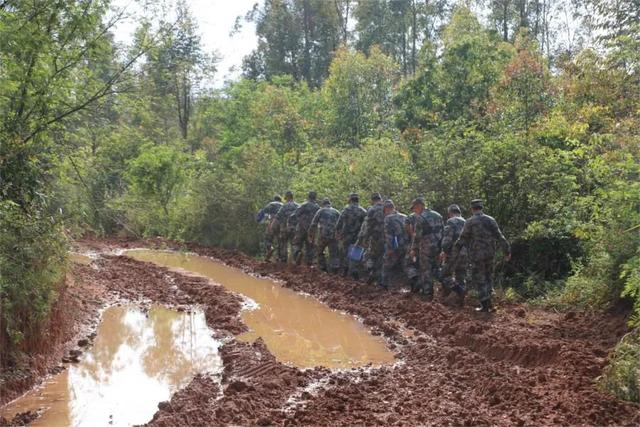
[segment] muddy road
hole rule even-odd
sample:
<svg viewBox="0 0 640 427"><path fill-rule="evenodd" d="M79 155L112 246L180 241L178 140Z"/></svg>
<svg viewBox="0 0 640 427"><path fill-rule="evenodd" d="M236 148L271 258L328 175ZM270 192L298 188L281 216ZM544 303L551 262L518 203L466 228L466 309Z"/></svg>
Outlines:
<svg viewBox="0 0 640 427"><path fill-rule="evenodd" d="M73 264L73 285L61 299L73 315L64 316L65 331L37 370L5 383L2 404L24 391L47 371L60 370L60 358L76 348L76 343L95 328L100 308L118 301L146 306L159 304L185 310L197 304L203 311L208 325L223 343L219 350L223 365L220 379L200 374L167 401L160 403L148 425L163 426L209 425L639 425L640 407L598 392L593 382L606 364L609 352L626 331L624 315L614 314L553 313L517 305L502 305L494 315L476 314L469 305L459 310L438 297L431 304L396 288L389 292L304 267L296 268L259 262L234 251L188 246L187 250L217 259L252 274L273 278L292 291L311 295L334 309L357 316L372 333L383 340L396 361L375 366L359 366L346 369L311 368L303 369L279 361L261 338L254 342L237 338L249 330L242 317L243 299L236 294L203 278L123 256L107 255L116 249L145 247L181 249L174 245L159 241L88 240L78 243L78 249L102 254L91 265ZM35 414L20 414L12 422L16 425L29 421Z"/></svg>

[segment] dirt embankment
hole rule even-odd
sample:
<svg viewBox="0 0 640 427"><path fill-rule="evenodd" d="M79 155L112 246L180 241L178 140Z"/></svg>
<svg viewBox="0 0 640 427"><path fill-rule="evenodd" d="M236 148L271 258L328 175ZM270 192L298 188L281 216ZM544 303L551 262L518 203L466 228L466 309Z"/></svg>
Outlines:
<svg viewBox="0 0 640 427"><path fill-rule="evenodd" d="M429 303L397 290L388 292L306 268L291 268L258 262L234 251L189 246L190 250L220 259L233 266L280 280L287 287L314 295L333 308L357 315L377 334L383 334L397 354L399 363L389 367L334 372L321 368L302 371L279 363L260 340L251 345L231 340L221 348L224 368L221 386L206 377L197 377L169 401L161 403L150 425L163 426L205 425L367 425L380 424L412 425L421 424L444 425L631 425L640 423L640 408L600 393L593 387L593 381L600 373L610 350L625 331L625 318L614 315L558 314L508 305L492 316L474 314L469 306L459 310L439 302ZM230 336L246 330L239 317L240 298L204 279L186 276L124 257L105 256L91 267L75 266L74 272L79 282L100 289L102 301L116 298L176 305L202 304L208 323L222 335ZM173 246L160 241L83 241L83 247L103 251L116 247Z"/></svg>

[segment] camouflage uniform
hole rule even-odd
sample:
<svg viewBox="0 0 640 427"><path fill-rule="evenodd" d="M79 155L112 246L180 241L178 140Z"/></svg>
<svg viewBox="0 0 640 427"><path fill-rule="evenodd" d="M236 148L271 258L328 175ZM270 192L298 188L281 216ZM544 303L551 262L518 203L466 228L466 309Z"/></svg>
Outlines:
<svg viewBox="0 0 640 427"><path fill-rule="evenodd" d="M273 224L278 230L278 258L280 262L286 263L288 258L289 247L294 235L294 225L290 220L291 215L298 209L299 204L293 201L285 203L277 213Z"/></svg>
<svg viewBox="0 0 640 427"><path fill-rule="evenodd" d="M267 223L264 240L265 244L265 249L268 253L273 246L274 241L278 236L278 227L273 224L276 215L280 209L284 205L280 202L276 201L272 201L261 210L266 217L262 221Z"/></svg>
<svg viewBox="0 0 640 427"><path fill-rule="evenodd" d="M510 245L502 233L495 219L481 212L475 214L465 222L463 229L458 240L454 246L454 250L467 249L469 259L471 266L471 281L478 291L479 300L484 303L490 302L493 288L492 279L492 269L497 245L499 244L505 253L510 253Z"/></svg>
<svg viewBox="0 0 640 427"><path fill-rule="evenodd" d="M419 249L416 247L415 260L411 254L408 250L406 256L407 257L406 264L406 273L408 278L412 283L412 290L414 290L415 284L419 277L419 265L418 261ZM409 242L413 241L415 233L418 216L415 212L407 216L406 217L404 226L409 238Z"/></svg>
<svg viewBox="0 0 640 427"><path fill-rule="evenodd" d="M316 252L319 266L325 271L334 273L339 269L338 246L338 242L336 238L336 225L340 216L340 212L329 205L318 210L312 220L309 230L309 235L316 238ZM328 248L329 255L329 266L327 263L324 252Z"/></svg>
<svg viewBox="0 0 640 427"><path fill-rule="evenodd" d="M437 260L440 253L443 229L443 221L442 216L437 212L426 208L418 217L416 224L416 232L413 240L412 249L419 254L420 282L424 295L432 298L434 281L438 276L438 264Z"/></svg>
<svg viewBox="0 0 640 427"><path fill-rule="evenodd" d="M314 249L313 244L308 241L308 233L311 222L314 216L319 209L319 205L313 200L309 200L302 204L294 213L292 217L296 222L295 235L293 241L293 256L296 263L300 264L303 250L305 257L305 263L310 266L313 262L314 256Z"/></svg>
<svg viewBox="0 0 640 427"><path fill-rule="evenodd" d="M346 273L353 277L357 277L358 271L358 263L348 259L347 255L349 246L356 243L363 222L368 212L357 203L350 203L341 213L336 226L336 233L340 240L340 258Z"/></svg>
<svg viewBox="0 0 640 427"><path fill-rule="evenodd" d="M377 280L381 284L381 278L382 264L384 252L384 216L382 203L372 205L368 210L367 214L361 228L357 242L359 245L367 248L366 253L365 265L369 273L369 281Z"/></svg>
<svg viewBox="0 0 640 427"><path fill-rule="evenodd" d="M385 250L383 258L382 275L382 279L381 283L384 288L388 289L391 277L391 271L397 267L402 267L403 271L406 271L407 263L406 253L408 245L410 244L409 237L406 231L405 226L406 215L394 211L385 217L384 222L384 232Z"/></svg>
<svg viewBox="0 0 640 427"><path fill-rule="evenodd" d="M458 251L454 251L454 245L458 239L466 221L461 216L454 216L447 220L444 230L442 244L442 250L447 256L447 261L443 264L442 271L442 283L449 290L453 290L459 294L464 293L465 289L465 280L467 272L468 260L466 248L462 248Z"/></svg>

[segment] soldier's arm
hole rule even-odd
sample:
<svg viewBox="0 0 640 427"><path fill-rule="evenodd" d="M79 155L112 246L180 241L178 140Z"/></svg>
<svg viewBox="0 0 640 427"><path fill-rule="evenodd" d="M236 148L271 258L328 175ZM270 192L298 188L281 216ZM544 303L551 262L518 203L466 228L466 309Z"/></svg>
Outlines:
<svg viewBox="0 0 640 427"><path fill-rule="evenodd" d="M447 253L450 252L455 242L453 240L453 235L454 231L452 226L448 223L447 223L444 228L443 234L442 245L442 251Z"/></svg>
<svg viewBox="0 0 640 427"><path fill-rule="evenodd" d="M455 243L454 245L454 249L455 251L459 251L462 247L468 246L469 241L471 236L471 230L470 225L471 221L470 220L465 223L465 224L458 239Z"/></svg>
<svg viewBox="0 0 640 427"><path fill-rule="evenodd" d="M315 235L315 233L317 229L319 221L320 213L322 211L318 210L313 217L310 225L309 230L310 235Z"/></svg>
<svg viewBox="0 0 640 427"><path fill-rule="evenodd" d="M389 252L393 250L393 245L394 229L392 221L390 221L390 217L386 217L383 222L383 232L386 249Z"/></svg>
<svg viewBox="0 0 640 427"><path fill-rule="evenodd" d="M361 226L358 236L356 244L361 247L366 241L368 237L369 231L369 216L366 216Z"/></svg>
<svg viewBox="0 0 640 427"><path fill-rule="evenodd" d="M418 217L415 218L414 228L414 232L411 241L411 251L415 254L416 251L417 253L419 242L419 238L422 234L422 222L423 222L422 218L418 216Z"/></svg>
<svg viewBox="0 0 640 427"><path fill-rule="evenodd" d="M345 222L344 219L345 211L347 210L343 210L340 214L338 218L338 220L336 224L336 238L341 239L342 239L343 235L343 230Z"/></svg>
<svg viewBox="0 0 640 427"><path fill-rule="evenodd" d="M495 238L503 251L505 255L510 255L511 251L510 245L500 229L496 221L492 220L491 222L492 226L492 232Z"/></svg>

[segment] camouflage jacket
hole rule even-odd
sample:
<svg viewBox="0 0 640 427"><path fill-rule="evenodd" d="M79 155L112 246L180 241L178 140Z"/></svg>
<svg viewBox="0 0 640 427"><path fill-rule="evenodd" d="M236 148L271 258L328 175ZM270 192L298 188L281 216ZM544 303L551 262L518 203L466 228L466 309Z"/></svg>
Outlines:
<svg viewBox="0 0 640 427"><path fill-rule="evenodd" d="M276 201L272 201L263 208L263 212L271 218L275 217L275 216L283 205L281 202Z"/></svg>
<svg viewBox="0 0 640 427"><path fill-rule="evenodd" d="M443 234L443 220L441 215L437 212L426 208L417 218L415 232L412 247L417 250L421 248L428 250L428 253L435 255L440 252L441 245Z"/></svg>
<svg viewBox="0 0 640 427"><path fill-rule="evenodd" d="M396 211L386 216L384 220L384 234L386 249L389 250L405 250L410 243L409 236L406 232L405 223L407 216ZM397 242L397 248L396 245L393 241Z"/></svg>
<svg viewBox="0 0 640 427"><path fill-rule="evenodd" d="M314 201L307 201L298 207L291 217L296 221L296 232L307 232L310 226L312 220L314 216L319 209L319 205Z"/></svg>
<svg viewBox="0 0 640 427"><path fill-rule="evenodd" d="M510 253L510 245L502 233L495 219L483 213L479 213L474 215L466 221L459 238L455 244L455 248L459 249L463 247L467 248L470 259L490 259L494 257L497 245L499 245L505 253Z"/></svg>
<svg viewBox="0 0 640 427"><path fill-rule="evenodd" d="M314 216L310 225L309 232L322 238L327 239L335 239L336 225L340 216L340 212L332 207L325 207L318 210ZM319 234L316 232L319 231Z"/></svg>
<svg viewBox="0 0 640 427"><path fill-rule="evenodd" d="M289 223L290 216L299 208L299 204L293 201L283 204L283 205L278 212L275 217L275 221L274 225L279 226L281 231L287 231L292 232L294 229L294 224Z"/></svg>
<svg viewBox="0 0 640 427"><path fill-rule="evenodd" d="M336 231L339 236L348 241L352 241L356 239L361 228L363 222L367 214L366 210L356 203L352 203L344 209L340 215L336 227Z"/></svg>
<svg viewBox="0 0 640 427"><path fill-rule="evenodd" d="M466 221L461 217L457 216L448 219L444 228L442 243L442 251L447 254L451 254L454 246L460 235Z"/></svg>
<svg viewBox="0 0 640 427"><path fill-rule="evenodd" d="M384 219L383 206L381 203L372 206L368 209L367 214L361 228L358 238L361 245L365 245L370 241L382 242L384 239Z"/></svg>

